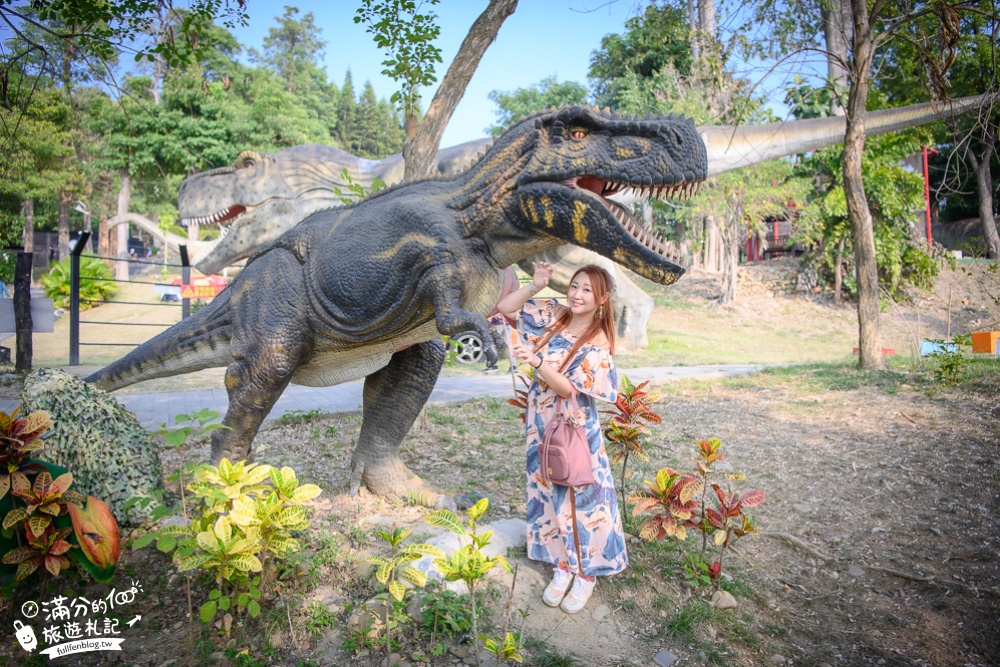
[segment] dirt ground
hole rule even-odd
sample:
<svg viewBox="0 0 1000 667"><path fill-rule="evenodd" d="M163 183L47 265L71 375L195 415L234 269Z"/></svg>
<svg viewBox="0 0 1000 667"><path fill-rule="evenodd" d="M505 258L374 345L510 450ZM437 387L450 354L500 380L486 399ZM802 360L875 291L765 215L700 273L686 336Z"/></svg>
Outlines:
<svg viewBox="0 0 1000 667"><path fill-rule="evenodd" d="M664 466L692 470L692 440L720 437L729 469L747 474L741 489L762 488L768 497L753 513L764 535L739 542L726 562L726 585L740 605L733 611L714 610L706 603L711 590L691 588L683 579L683 555L694 548L694 537L683 547L629 540L631 570L601 583L586 610L575 618L543 606L539 599L548 575L518 552L510 554L519 569L512 608L525 611L526 664L561 664L553 656L575 655L577 665L648 665L665 648L683 665L975 665L1000 665L1000 366L980 361L978 380L953 389L936 382L929 364L870 377L829 365L766 372L737 380L669 385L658 409L664 420L649 444L650 462L632 466L631 490ZM83 662L62 657L56 664L203 665L379 665L381 657L364 647L352 648L346 625L351 609L376 594L376 586L357 575L356 559L381 548L373 528L395 524L415 526L415 538L431 536L423 508L362 493L347 496L349 459L361 421L356 413L275 425L258 436L255 447L258 461L294 467L301 481L317 482L326 492L314 502L313 525L294 582L267 599L263 616L231 630L195 625L196 641L189 644L183 581L155 548L125 553L115 584L141 581L144 591L133 607L142 620L126 632L123 653L90 653ZM431 408L402 445L403 461L432 484L459 492L478 491L491 499L488 521L524 517L522 435L515 409L493 398ZM996 323L997 307L978 286L956 275L941 289L885 314L889 334L905 341L907 326L945 333L949 299L955 328ZM767 294L762 287L723 315L784 312L786 305L838 310L820 297ZM488 602L488 628L503 625L509 579L502 579ZM695 276L681 298L705 303L715 279ZM34 664L13 641L0 649L0 664ZM458 664L464 648L448 640L451 651L433 664ZM684 317L686 312L657 308L656 318ZM400 649L404 658L427 642L425 637ZM6 623L14 620L19 599L5 611ZM176 456L164 454L165 470L176 468ZM204 597L208 587L199 583L194 595ZM189 455L208 458L203 447Z"/></svg>

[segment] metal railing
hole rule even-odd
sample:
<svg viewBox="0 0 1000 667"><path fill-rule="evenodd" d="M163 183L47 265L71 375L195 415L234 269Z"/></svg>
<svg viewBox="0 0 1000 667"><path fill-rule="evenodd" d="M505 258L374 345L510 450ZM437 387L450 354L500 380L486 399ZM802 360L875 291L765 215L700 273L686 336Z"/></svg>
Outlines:
<svg viewBox="0 0 1000 667"><path fill-rule="evenodd" d="M80 308L81 302L93 304L112 303L116 304L150 306L176 309L180 305L182 320L190 315L190 298L184 298L184 287L190 285L191 273L190 264L186 246L180 246L181 264L170 264L139 259L114 258L82 254L91 235L84 232L70 253L70 353L69 366L80 366L80 346L136 347L142 343L90 342L80 341L80 325L100 325L168 328L176 323L116 322L80 319ZM157 303L81 298L80 289L82 281L93 281L175 287L172 283L114 278L101 278L81 276L81 257L85 257L118 262L125 262L130 265L152 265L182 269L181 304L166 302Z"/></svg>

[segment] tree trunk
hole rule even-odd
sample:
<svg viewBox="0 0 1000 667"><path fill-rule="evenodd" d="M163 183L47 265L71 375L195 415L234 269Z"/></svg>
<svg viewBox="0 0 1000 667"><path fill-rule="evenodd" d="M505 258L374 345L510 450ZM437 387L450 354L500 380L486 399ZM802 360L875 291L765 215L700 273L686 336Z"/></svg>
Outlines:
<svg viewBox="0 0 1000 667"><path fill-rule="evenodd" d="M97 254L103 257L110 257L110 243L108 225L108 216L106 211L99 211L98 240L98 250Z"/></svg>
<svg viewBox="0 0 1000 667"><path fill-rule="evenodd" d="M689 29L690 31L690 46L693 60L697 61L700 55L700 48L698 36L698 21L696 0L688 0Z"/></svg>
<svg viewBox="0 0 1000 667"><path fill-rule="evenodd" d="M34 199L30 198L23 201L21 207L21 212L25 219L22 237L22 245L26 253L34 253Z"/></svg>
<svg viewBox="0 0 1000 667"><path fill-rule="evenodd" d="M845 66L848 61L848 48L851 22L850 17L850 0L827 0L821 4L821 9L827 53L827 78L841 89L846 89L848 84L848 73ZM837 116L844 116L844 110L840 103L839 98L834 97L830 114Z"/></svg>
<svg viewBox="0 0 1000 667"><path fill-rule="evenodd" d="M857 284L859 333L859 367L863 370L884 370L880 319L879 286L872 216L867 202L862 173L862 160L865 143L865 114L874 49L874 39L869 20L867 3L861 0L852 2L853 35L852 84L850 89L846 119L846 131L843 158L843 173L846 202L853 235Z"/></svg>
<svg viewBox="0 0 1000 667"><path fill-rule="evenodd" d="M409 117L407 121L407 137L404 142L403 153L405 164L404 180L410 180L428 175L434 163L440 139L455 108L460 101L485 51L494 40L503 22L515 11L518 0L490 0L488 7L474 22L439 87L418 130L411 137L409 131Z"/></svg>
<svg viewBox="0 0 1000 667"><path fill-rule="evenodd" d="M698 0L698 22L699 28L703 42L706 46L712 43L715 37L715 17L714 0Z"/></svg>
<svg viewBox="0 0 1000 667"><path fill-rule="evenodd" d="M839 241L836 255L835 266L834 303L838 305L842 303L843 267L843 259L845 240L843 237Z"/></svg>
<svg viewBox="0 0 1000 667"><path fill-rule="evenodd" d="M127 167L122 169L121 178L121 184L117 204L117 215L123 215L129 211L131 188L131 180L129 171ZM119 260L128 260L128 250L129 226L126 221L117 225L117 242L116 255ZM129 279L129 263L125 261L115 261L115 279L124 280Z"/></svg>
<svg viewBox="0 0 1000 667"><path fill-rule="evenodd" d="M69 238L70 234L69 223L69 206L72 196L70 192L63 189L60 193L60 197L58 205L58 257L60 260L69 256Z"/></svg>
<svg viewBox="0 0 1000 667"><path fill-rule="evenodd" d="M993 202L991 164L992 156L994 150L995 126L991 123L987 123L981 143L983 150L982 156L977 156L967 141L962 143L965 159L976 175L978 199L978 211L981 224L982 235L986 245L986 256L992 259L1000 259L1000 237L993 214Z"/></svg>
<svg viewBox="0 0 1000 667"><path fill-rule="evenodd" d="M25 252L20 252L17 257L14 280L14 300L16 344L15 373L27 373L31 370L33 353L32 327L33 327L30 309L30 289L31 283L33 254Z"/></svg>
<svg viewBox="0 0 1000 667"><path fill-rule="evenodd" d="M722 294L720 298L720 305L730 305L736 301L736 296L738 276L740 223L739 216L732 216L726 223L725 230L722 235L723 246L722 251L723 258L722 263Z"/></svg>

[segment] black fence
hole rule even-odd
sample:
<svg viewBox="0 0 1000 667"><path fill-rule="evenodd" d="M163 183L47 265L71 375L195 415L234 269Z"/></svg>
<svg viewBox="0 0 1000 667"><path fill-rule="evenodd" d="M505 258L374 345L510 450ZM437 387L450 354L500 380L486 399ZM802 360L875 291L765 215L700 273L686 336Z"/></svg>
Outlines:
<svg viewBox="0 0 1000 667"><path fill-rule="evenodd" d="M181 308L181 320L190 315L190 298L181 297L179 301L163 300L159 303L116 301L97 299L81 298L80 289L82 281L94 281L152 285L150 286L177 287L170 283L141 280L109 278L97 278L81 276L80 265L81 257L95 258L107 261L124 262L130 265L154 265L158 267L180 268L182 276L181 295L185 293L184 286L190 286L191 270L186 246L180 246L181 264L170 264L142 259L107 258L95 255L84 254L90 234L85 232L71 250L70 259L70 366L80 366L80 350L81 346L136 347L142 343L115 343L81 340L81 325L103 325L137 327L155 327L163 329L173 326L174 323L130 323L80 319L80 303L102 304L109 303L177 309Z"/></svg>

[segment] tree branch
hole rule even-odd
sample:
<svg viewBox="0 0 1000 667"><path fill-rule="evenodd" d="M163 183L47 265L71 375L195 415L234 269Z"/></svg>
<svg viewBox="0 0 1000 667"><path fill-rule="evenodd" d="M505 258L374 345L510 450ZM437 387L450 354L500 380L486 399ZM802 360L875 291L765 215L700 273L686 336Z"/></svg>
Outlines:
<svg viewBox="0 0 1000 667"><path fill-rule="evenodd" d="M494 40L503 22L515 11L518 0L490 0L490 4L473 24L443 79L413 140L407 148L405 181L427 175L442 135L455 108L461 99L485 51Z"/></svg>

